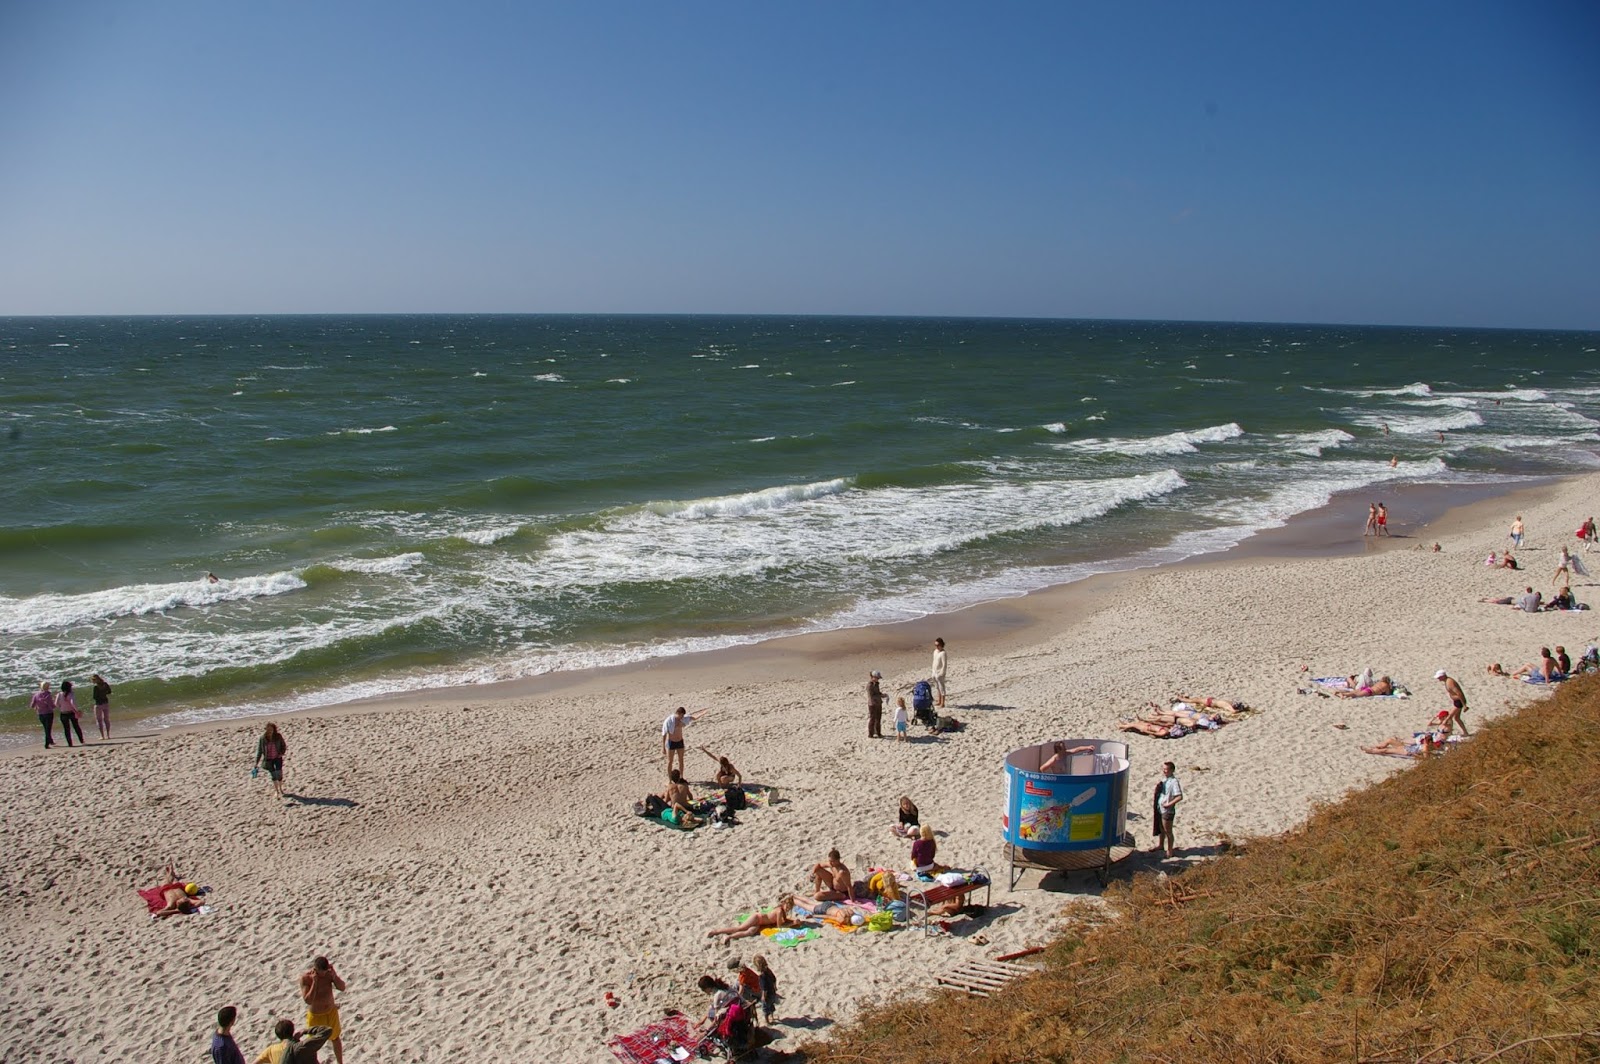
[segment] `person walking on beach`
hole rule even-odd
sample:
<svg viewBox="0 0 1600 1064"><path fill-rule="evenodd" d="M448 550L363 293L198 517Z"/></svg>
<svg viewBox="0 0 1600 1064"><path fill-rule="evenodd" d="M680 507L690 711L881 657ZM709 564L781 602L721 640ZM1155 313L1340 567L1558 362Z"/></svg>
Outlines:
<svg viewBox="0 0 1600 1064"><path fill-rule="evenodd" d="M868 718L868 738L882 738L881 725L884 698L881 688L882 673L874 669L869 674L869 682L867 686Z"/></svg>
<svg viewBox="0 0 1600 1064"><path fill-rule="evenodd" d="M1369 511L1363 535L1366 536L1375 536L1377 532L1377 503L1369 503Z"/></svg>
<svg viewBox="0 0 1600 1064"><path fill-rule="evenodd" d="M268 722L262 735L259 739L255 760L256 772L263 766L267 769L277 797L283 798L283 762L287 747L286 741L273 722Z"/></svg>
<svg viewBox="0 0 1600 1064"><path fill-rule="evenodd" d="M342 1039L339 1011L334 996L335 990L343 992L347 986L326 956L316 956L310 969L301 976L300 987L302 997L307 1006L306 1026L311 1029L326 1027L330 1029L328 1040L332 1045L337 1064L343 1064Z"/></svg>
<svg viewBox="0 0 1600 1064"><path fill-rule="evenodd" d="M680 706L662 722L662 740L663 750L666 756L666 765L669 778L672 771L674 757L676 756L679 772L685 771L685 727L703 717L705 713L689 715L685 707Z"/></svg>
<svg viewBox="0 0 1600 1064"><path fill-rule="evenodd" d="M109 702L111 687L100 674L96 673L91 676L93 685L92 693L96 723L99 730L101 741L108 741L111 737L109 713Z"/></svg>
<svg viewBox="0 0 1600 1064"><path fill-rule="evenodd" d="M237 1017L237 1008L230 1005L220 1009L216 1015L216 1028L211 1038L210 1051L210 1060L215 1064L245 1064L245 1059L231 1032L232 1027Z"/></svg>
<svg viewBox="0 0 1600 1064"><path fill-rule="evenodd" d="M1513 545L1517 550L1522 548L1525 529L1522 515L1518 514L1514 520L1510 527L1509 536Z"/></svg>
<svg viewBox="0 0 1600 1064"><path fill-rule="evenodd" d="M1463 690L1457 680L1447 674L1446 670L1441 669L1436 672L1435 679L1444 683L1446 694L1453 706L1446 718L1452 728L1459 729L1461 735L1466 736L1470 734L1461 714L1467 709L1467 701Z"/></svg>
<svg viewBox="0 0 1600 1064"><path fill-rule="evenodd" d="M53 733L54 714L56 702L48 681L41 681L38 689L30 700L30 706L36 713L44 732L45 741L44 745L47 749L54 746Z"/></svg>
<svg viewBox="0 0 1600 1064"><path fill-rule="evenodd" d="M1578 537L1585 545L1586 550L1591 549L1600 537L1600 530L1597 526L1595 517L1589 516L1578 531Z"/></svg>
<svg viewBox="0 0 1600 1064"><path fill-rule="evenodd" d="M70 680L63 680L60 687L60 695L55 700L63 734L69 748L74 745L72 739L74 731L77 736L79 745L86 745L73 692L74 686Z"/></svg>
<svg viewBox="0 0 1600 1064"><path fill-rule="evenodd" d="M932 684L934 689L937 708L944 708L946 701L946 680L947 660L944 640L937 637L934 641L934 648L932 660Z"/></svg>
<svg viewBox="0 0 1600 1064"><path fill-rule="evenodd" d="M1380 502L1376 504L1376 517L1377 535L1386 537L1390 535L1387 523L1388 516L1386 505Z"/></svg>
<svg viewBox="0 0 1600 1064"><path fill-rule="evenodd" d="M1164 848L1166 857L1174 856L1174 842L1173 829L1175 814L1175 806L1183 800L1183 792L1180 784L1175 775L1175 764L1169 761L1163 764L1163 775L1159 805L1161 812L1160 834L1159 847Z"/></svg>

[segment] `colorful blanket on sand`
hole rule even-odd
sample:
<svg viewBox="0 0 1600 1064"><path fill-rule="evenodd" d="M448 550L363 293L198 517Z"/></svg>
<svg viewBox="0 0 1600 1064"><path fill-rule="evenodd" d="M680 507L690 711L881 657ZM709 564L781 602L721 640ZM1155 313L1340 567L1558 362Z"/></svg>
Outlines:
<svg viewBox="0 0 1600 1064"><path fill-rule="evenodd" d="M821 930L815 927L805 927L801 928L771 928L763 929L762 934L780 946L785 947L793 947L821 936Z"/></svg>

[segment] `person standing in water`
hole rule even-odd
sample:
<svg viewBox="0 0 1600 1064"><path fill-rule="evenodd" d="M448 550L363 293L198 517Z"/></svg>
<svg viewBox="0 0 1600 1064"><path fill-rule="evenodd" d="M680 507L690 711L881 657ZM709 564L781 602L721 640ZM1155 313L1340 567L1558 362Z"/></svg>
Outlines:
<svg viewBox="0 0 1600 1064"><path fill-rule="evenodd" d="M111 688L107 681L100 674L94 673L91 678L93 686L92 693L96 722L102 742L110 740L111 736L109 713L109 700Z"/></svg>
<svg viewBox="0 0 1600 1064"><path fill-rule="evenodd" d="M79 713L73 693L74 686L70 680L63 680L60 686L60 693L56 700L57 711L59 716L64 737L70 749L73 745L72 736L75 731L79 745L86 745L79 718Z"/></svg>
<svg viewBox="0 0 1600 1064"><path fill-rule="evenodd" d="M30 706L36 713L43 729L45 740L44 745L47 749L54 746L53 733L54 714L56 702L48 681L41 681L38 689L30 700Z"/></svg>

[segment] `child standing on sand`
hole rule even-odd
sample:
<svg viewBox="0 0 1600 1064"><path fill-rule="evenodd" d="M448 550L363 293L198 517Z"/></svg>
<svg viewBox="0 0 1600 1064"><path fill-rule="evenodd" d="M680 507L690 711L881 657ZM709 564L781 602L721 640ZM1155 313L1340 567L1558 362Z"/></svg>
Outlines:
<svg viewBox="0 0 1600 1064"><path fill-rule="evenodd" d="M904 697L898 697L896 701L896 707L894 719L894 727L898 741L908 741L909 713Z"/></svg>

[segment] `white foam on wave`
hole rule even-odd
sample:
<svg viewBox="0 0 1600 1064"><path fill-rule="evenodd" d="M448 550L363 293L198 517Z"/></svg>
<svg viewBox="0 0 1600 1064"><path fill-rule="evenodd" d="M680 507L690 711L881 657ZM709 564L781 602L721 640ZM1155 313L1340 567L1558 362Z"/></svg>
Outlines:
<svg viewBox="0 0 1600 1064"><path fill-rule="evenodd" d="M515 535L519 530L521 526L503 526L485 529L470 530L454 533L455 537L479 546L488 546Z"/></svg>
<svg viewBox="0 0 1600 1064"><path fill-rule="evenodd" d="M1112 453L1136 457L1187 454L1196 452L1201 444L1221 442L1243 436L1244 432L1238 423L1231 423L1195 430L1180 431L1154 437L1113 439L1088 439L1051 445L1061 449L1091 453Z"/></svg>
<svg viewBox="0 0 1600 1064"><path fill-rule="evenodd" d="M737 516L782 508L792 504L839 493L848 489L852 482L850 478L836 478L831 480L799 485L784 485L736 495L681 501L659 501L646 504L645 509L660 515L695 520L713 517Z"/></svg>
<svg viewBox="0 0 1600 1064"><path fill-rule="evenodd" d="M1059 435L1068 433L1068 428L1066 424L1062 422L1055 422L1043 425L1042 427L1045 431Z"/></svg>
<svg viewBox="0 0 1600 1064"><path fill-rule="evenodd" d="M126 616L157 614L186 607L205 608L223 603L284 594L306 588L306 583L295 573L282 572L213 582L205 579L167 584L137 584L72 595L45 594L19 598L0 597L0 634L34 634L56 631Z"/></svg>
<svg viewBox="0 0 1600 1064"><path fill-rule="evenodd" d="M1391 433L1400 435L1419 434L1433 435L1439 432L1477 427L1484 424L1484 418L1475 411L1465 410L1452 413L1435 415L1419 415L1368 413L1360 413L1353 417L1354 423L1380 429L1387 427Z"/></svg>
<svg viewBox="0 0 1600 1064"><path fill-rule="evenodd" d="M533 379L539 381L557 383L566 383L566 378L559 373L549 372L551 373L535 374Z"/></svg>
<svg viewBox="0 0 1600 1064"><path fill-rule="evenodd" d="M1039 479L1023 482L990 480L916 488L847 489L849 482L828 482L829 490L815 491L807 498L773 497L760 493L693 504L676 504L664 513L651 508L617 515L599 527L553 536L542 555L524 562L508 561L509 579L538 587L561 589L753 575L815 565L834 566L926 557L994 536L1082 524L1131 502L1155 498L1184 488L1185 480L1173 469L1133 476L1087 480Z"/></svg>
<svg viewBox="0 0 1600 1064"><path fill-rule="evenodd" d="M326 432L325 435L333 436L350 435L366 435L398 431L397 426L389 425L376 428L348 428Z"/></svg>
<svg viewBox="0 0 1600 1064"><path fill-rule="evenodd" d="M1424 399L1404 399L1400 400L1407 406L1423 408L1450 407L1462 409L1469 409L1478 405L1474 399L1458 395L1438 397Z"/></svg>
<svg viewBox="0 0 1600 1064"><path fill-rule="evenodd" d="M418 551L389 557L366 559L357 558L345 559L329 563L331 567L344 571L367 574L389 575L401 573L416 567L424 562L424 555Z"/></svg>
<svg viewBox="0 0 1600 1064"><path fill-rule="evenodd" d="M1313 457L1320 457L1325 449L1335 448L1356 438L1351 434L1341 429L1329 429L1320 431L1301 433L1276 433L1275 438L1284 441L1284 450Z"/></svg>
<svg viewBox="0 0 1600 1064"><path fill-rule="evenodd" d="M1540 389L1510 389L1503 391L1465 391L1453 394L1474 399L1497 400L1510 400L1522 402L1536 402L1545 400L1549 398L1548 393Z"/></svg>
<svg viewBox="0 0 1600 1064"><path fill-rule="evenodd" d="M605 383L610 383L625 384L634 382L632 378L622 378L611 378L606 380Z"/></svg>

